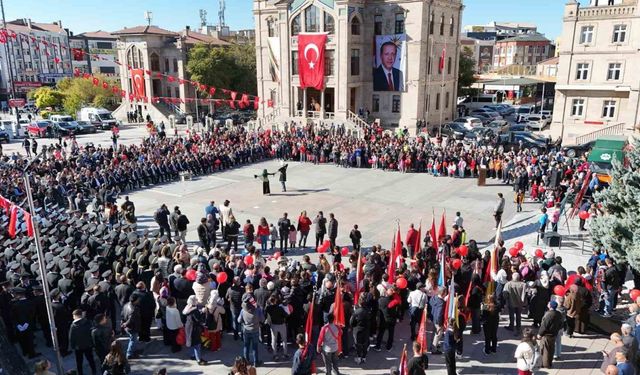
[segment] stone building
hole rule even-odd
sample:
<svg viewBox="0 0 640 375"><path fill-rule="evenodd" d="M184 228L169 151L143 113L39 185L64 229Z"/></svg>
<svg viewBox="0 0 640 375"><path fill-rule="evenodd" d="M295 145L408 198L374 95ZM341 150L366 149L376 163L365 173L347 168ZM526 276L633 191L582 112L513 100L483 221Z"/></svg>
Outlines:
<svg viewBox="0 0 640 375"><path fill-rule="evenodd" d="M571 141L582 135L608 128L607 133L621 134L633 129L639 122L640 106L640 72L637 68L640 64L640 9L636 0L614 0L611 6L608 0L592 0L590 4L583 6L572 0L565 7L559 57L558 75L552 129L556 128L565 140Z"/></svg>
<svg viewBox="0 0 640 375"><path fill-rule="evenodd" d="M256 37L258 96L272 103L274 107L262 106L257 114L260 120L291 119L356 124L360 121L357 115L370 112L369 122L379 118L383 126L415 128L418 121L425 121L433 128L442 122L453 119L456 111L456 100L461 12L463 7L461 1L430 0L422 1L396 0L254 0ZM301 89L298 71L298 35L307 32L322 32L328 34L325 57L325 90ZM402 84L391 90L376 90L374 71L380 68L379 54L381 43L392 42L397 45L396 68L402 72ZM443 54L444 68L440 69Z"/></svg>
<svg viewBox="0 0 640 375"><path fill-rule="evenodd" d="M117 53L117 37L106 31L99 30L94 32L87 32L69 37L69 41L71 49L72 63L73 68L83 72L94 74L101 74L107 76L119 76L119 68L115 61Z"/></svg>
<svg viewBox="0 0 640 375"><path fill-rule="evenodd" d="M494 70L507 70L510 74L527 75L534 75L536 72L536 65L540 62L554 56L555 48L548 39L541 34L535 33L528 33L497 41L494 48L493 65Z"/></svg>

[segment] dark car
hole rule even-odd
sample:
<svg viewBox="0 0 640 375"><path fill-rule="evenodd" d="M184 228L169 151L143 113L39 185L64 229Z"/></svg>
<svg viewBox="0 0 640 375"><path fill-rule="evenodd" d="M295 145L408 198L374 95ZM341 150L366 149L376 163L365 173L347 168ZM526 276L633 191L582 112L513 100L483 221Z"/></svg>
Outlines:
<svg viewBox="0 0 640 375"><path fill-rule="evenodd" d="M69 123L76 126L77 132L79 134L96 133L97 131L97 127L92 124L88 121L74 121Z"/></svg>
<svg viewBox="0 0 640 375"><path fill-rule="evenodd" d="M516 151L520 151L521 148L530 150L535 156L553 147L553 145L548 138L542 138L536 137L529 132L510 132L505 134L500 135L497 140L498 152L502 153L506 150L514 149Z"/></svg>
<svg viewBox="0 0 640 375"><path fill-rule="evenodd" d="M453 122L455 123L446 123L442 125L441 129L441 133L443 136L452 137L456 140L460 140L464 139L468 131L462 124Z"/></svg>
<svg viewBox="0 0 640 375"><path fill-rule="evenodd" d="M507 132L523 132L527 130L526 128L526 124L521 124L517 123L515 124L511 124L507 130Z"/></svg>
<svg viewBox="0 0 640 375"><path fill-rule="evenodd" d="M590 151L593 147L595 143L595 140L589 142L578 145L577 145L562 147L562 151L566 154L565 155L571 158L577 157L581 156Z"/></svg>
<svg viewBox="0 0 640 375"><path fill-rule="evenodd" d="M493 141L496 136L492 129L486 128L475 128L465 134L463 141L467 143L476 143L479 145L488 145Z"/></svg>
<svg viewBox="0 0 640 375"><path fill-rule="evenodd" d="M4 142L9 143L10 141L10 137L8 132L2 129L0 129L0 143Z"/></svg>
<svg viewBox="0 0 640 375"><path fill-rule="evenodd" d="M57 137L60 136L70 136L76 134L78 131L78 127L71 122L59 121L61 122L53 122L52 129L53 135Z"/></svg>

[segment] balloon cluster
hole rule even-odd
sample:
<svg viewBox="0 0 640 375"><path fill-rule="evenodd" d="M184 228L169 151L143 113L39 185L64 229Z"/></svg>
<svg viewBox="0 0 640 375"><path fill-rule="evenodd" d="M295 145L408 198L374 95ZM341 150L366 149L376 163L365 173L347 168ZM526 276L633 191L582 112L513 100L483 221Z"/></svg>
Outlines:
<svg viewBox="0 0 640 375"><path fill-rule="evenodd" d="M325 240L319 247L318 245L317 252L320 253L326 253L328 249L329 249L331 245L329 240Z"/></svg>

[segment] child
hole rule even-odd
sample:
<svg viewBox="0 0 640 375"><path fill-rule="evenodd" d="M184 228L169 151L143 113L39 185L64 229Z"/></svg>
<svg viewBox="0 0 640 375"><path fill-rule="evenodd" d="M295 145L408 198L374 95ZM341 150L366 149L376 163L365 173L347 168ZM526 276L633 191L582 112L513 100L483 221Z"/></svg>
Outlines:
<svg viewBox="0 0 640 375"><path fill-rule="evenodd" d="M519 189L516 195L515 199L517 207L517 212L521 212L522 210L522 205L524 201L524 193L523 189Z"/></svg>
<svg viewBox="0 0 640 375"><path fill-rule="evenodd" d="M289 247L291 251L295 250L296 245L297 241L297 232L296 228L292 223L289 228Z"/></svg>
<svg viewBox="0 0 640 375"><path fill-rule="evenodd" d="M276 243L278 240L278 231L276 227L271 223L270 226L270 231L271 251L274 252L275 250Z"/></svg>
<svg viewBox="0 0 640 375"><path fill-rule="evenodd" d="M545 207L541 208L541 214L538 220L539 226L538 232L540 233L540 238L543 239L548 221L547 209L548 208Z"/></svg>
<svg viewBox="0 0 640 375"><path fill-rule="evenodd" d="M536 184L535 180L532 184L531 189L530 196L533 201L537 201L538 199L538 194L539 194L537 182Z"/></svg>

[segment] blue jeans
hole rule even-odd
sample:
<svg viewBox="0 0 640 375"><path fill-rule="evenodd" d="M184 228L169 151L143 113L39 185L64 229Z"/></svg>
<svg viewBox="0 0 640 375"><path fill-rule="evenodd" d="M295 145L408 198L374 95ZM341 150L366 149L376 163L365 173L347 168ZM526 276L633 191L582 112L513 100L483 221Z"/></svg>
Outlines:
<svg viewBox="0 0 640 375"><path fill-rule="evenodd" d="M237 312L237 313L232 310L231 311L232 321L232 325L234 334L234 338L235 338L239 337L241 330L241 323L238 322L238 317L240 313L241 312Z"/></svg>
<svg viewBox="0 0 640 375"><path fill-rule="evenodd" d="M268 236L262 235L260 238L261 252L262 254L266 254L269 238L268 240Z"/></svg>
<svg viewBox="0 0 640 375"><path fill-rule="evenodd" d="M126 357L129 358L134 355L135 347L138 341L138 333L136 332L129 331L127 330L126 332L129 337L129 340L126 351Z"/></svg>
<svg viewBox="0 0 640 375"><path fill-rule="evenodd" d="M615 310L616 305L617 289L615 289L608 287L607 290L607 294L605 298L605 313L612 314L613 310Z"/></svg>
<svg viewBox="0 0 640 375"><path fill-rule="evenodd" d="M197 344L192 346L195 358L196 361L199 362L201 361L201 344Z"/></svg>
<svg viewBox="0 0 640 375"><path fill-rule="evenodd" d="M257 331L255 332L243 332L244 343L243 344L243 356L255 366L259 362L258 349L258 345L259 335ZM250 361L249 351L251 350L253 353L253 362Z"/></svg>

